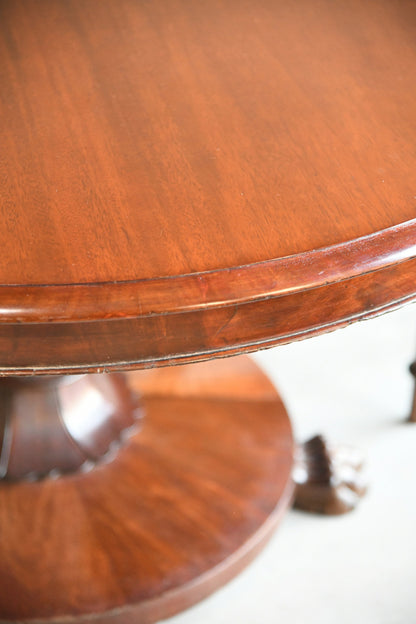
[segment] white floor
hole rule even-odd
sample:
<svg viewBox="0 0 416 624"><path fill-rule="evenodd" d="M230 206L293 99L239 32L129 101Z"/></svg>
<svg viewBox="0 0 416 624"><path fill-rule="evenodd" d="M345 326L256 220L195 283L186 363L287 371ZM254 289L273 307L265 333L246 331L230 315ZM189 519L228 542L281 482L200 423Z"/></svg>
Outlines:
<svg viewBox="0 0 416 624"><path fill-rule="evenodd" d="M342 517L320 517L292 511L288 515L263 553L240 576L202 603L168 621L175 624L416 624L416 425L404 424L410 406L412 382L407 366L416 355L416 306L412 305L395 312L327 335L258 353L254 357L277 384L291 415L298 441L303 440L317 432L324 433L330 440L353 444L364 452L370 489L357 510Z"/></svg>

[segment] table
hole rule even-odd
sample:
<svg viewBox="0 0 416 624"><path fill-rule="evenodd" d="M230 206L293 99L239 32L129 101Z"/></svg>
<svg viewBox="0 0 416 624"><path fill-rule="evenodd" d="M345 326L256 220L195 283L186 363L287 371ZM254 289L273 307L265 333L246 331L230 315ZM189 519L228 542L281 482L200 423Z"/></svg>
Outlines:
<svg viewBox="0 0 416 624"><path fill-rule="evenodd" d="M0 622L153 622L193 604L235 575L262 547L291 500L293 441L288 417L275 388L242 353L318 334L387 311L416 298L415 72L416 68L415 7L413 2L304 0L291 1L91 0L65 2L20 0L0 3L1 242L0 291L1 400L0 443ZM190 367L167 367L205 360ZM230 360L213 359L240 354Z"/></svg>

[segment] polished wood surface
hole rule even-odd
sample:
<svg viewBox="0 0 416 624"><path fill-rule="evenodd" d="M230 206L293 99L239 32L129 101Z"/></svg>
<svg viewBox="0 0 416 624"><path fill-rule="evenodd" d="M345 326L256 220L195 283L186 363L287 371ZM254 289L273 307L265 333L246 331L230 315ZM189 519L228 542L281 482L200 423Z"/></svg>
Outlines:
<svg viewBox="0 0 416 624"><path fill-rule="evenodd" d="M197 2L187 0L140 2L133 0L68 2L0 1L0 97L1 259L0 268L1 374L129 368L215 355L275 344L328 329L397 305L415 296L416 216L415 180L416 4L407 0L366 2L320 0ZM337 304L329 322L326 302L337 292ZM185 324L188 342L174 344L169 335L180 336ZM259 329L254 338L252 324L256 317Z"/></svg>
<svg viewBox="0 0 416 624"><path fill-rule="evenodd" d="M97 624L146 624L166 617L198 601L228 580L253 558L268 538L290 502L293 489L291 478L293 443L289 420L280 399L271 383L248 358L242 357L182 367L130 373L128 379L131 389L141 394L145 414L142 429L126 443L113 462L98 467L88 473L29 483L2 483L0 487L0 622L72 623L78 624L83 616Z"/></svg>
<svg viewBox="0 0 416 624"><path fill-rule="evenodd" d="M141 423L142 411L138 395L131 391L123 374L116 373L111 375L95 375L42 377L0 378L0 478L8 481L25 479L36 480L47 476L55 478L65 473L89 470L98 462L111 460L127 437L137 431Z"/></svg>
<svg viewBox="0 0 416 624"><path fill-rule="evenodd" d="M416 298L416 107L416 4L408 0L257 0L64 0L0 0L0 376L12 377L149 368L128 374L130 386L142 395L146 416L142 427L111 462L87 473L53 478L50 472L81 468L84 457L65 454L65 427L74 421L88 425L90 435L72 439L98 459L120 433L118 409L128 425L133 405L109 399L109 418L97 423L88 399L95 379L81 381L78 404L71 395L69 410L60 410L59 380L4 380L0 422L3 470L0 491L0 622L128 624L153 622L193 604L237 573L260 549L291 499L292 435L284 406L266 378L246 358L157 371L155 367L239 353L307 337L391 309ZM107 377L99 396L100 410L115 378ZM23 479L47 473L50 477L32 484Z"/></svg>
<svg viewBox="0 0 416 624"><path fill-rule="evenodd" d="M0 324L0 348L1 352L0 375L19 375L111 371L123 368L144 368L155 365L162 366L251 351L297 340L393 309L413 299L415 295L416 259L401 263L384 270L362 275L355 278L281 297L268 298L255 302L238 305L213 307L188 313L152 315L138 318L111 320L106 322Z"/></svg>
<svg viewBox="0 0 416 624"><path fill-rule="evenodd" d="M85 461L49 444L68 442L56 419L87 424L92 437L74 437L76 445L92 441L96 459L119 433L112 399L108 417L94 430L94 411L88 401L95 380L81 381L80 400L60 410L59 380L4 380L0 422L2 448L10 451L0 486L0 622L5 622L127 624L153 622L189 606L223 584L255 555L290 502L293 443L288 418L280 399L264 376L246 359L156 370L157 366L238 353L302 338L389 310L416 297L416 107L416 3L406 0L339 0L82 0L0 0L0 375L9 377L151 368L128 374L130 386L141 394L147 418L113 461L86 473L51 479L50 469L75 470ZM46 474L50 477L35 483L15 480ZM106 378L100 409L114 378Z"/></svg>
<svg viewBox="0 0 416 624"><path fill-rule="evenodd" d="M1 3L1 84L3 140L2 158L4 230L3 253L11 263L1 267L0 282L10 284L39 284L132 280L223 268L280 257L355 238L415 217L414 154L416 49L414 31L416 12L413 2L304 1L203 1L186 0L142 2L136 0L68 2L22 0Z"/></svg>

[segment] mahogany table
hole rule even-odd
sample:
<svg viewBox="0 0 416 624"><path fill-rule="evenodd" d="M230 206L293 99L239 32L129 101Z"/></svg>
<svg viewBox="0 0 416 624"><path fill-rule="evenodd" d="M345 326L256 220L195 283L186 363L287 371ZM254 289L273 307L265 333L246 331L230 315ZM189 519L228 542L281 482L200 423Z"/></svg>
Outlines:
<svg viewBox="0 0 416 624"><path fill-rule="evenodd" d="M214 359L304 338L392 309L416 297L416 4L408 0L256 0L41 0L0 1L0 247L0 407L0 622L151 623L193 604L232 577L262 546L291 500L293 444L289 421L278 394L259 369L244 356L228 360ZM190 367L165 366L213 359Z"/></svg>

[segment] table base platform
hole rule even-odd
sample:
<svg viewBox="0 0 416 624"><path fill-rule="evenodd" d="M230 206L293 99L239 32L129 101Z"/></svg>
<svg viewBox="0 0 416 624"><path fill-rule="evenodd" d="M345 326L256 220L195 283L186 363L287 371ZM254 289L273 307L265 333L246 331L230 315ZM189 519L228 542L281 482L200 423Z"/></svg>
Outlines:
<svg viewBox="0 0 416 624"><path fill-rule="evenodd" d="M276 391L268 379L249 358L243 356L186 366L126 373L127 385L139 395L143 415L130 437L122 443L114 459L107 454L93 468L88 462L75 472L61 475L53 471L39 480L2 480L0 487L0 621L39 624L93 622L97 624L148 624L177 613L202 599L237 574L261 549L292 500L293 490L292 478L293 440L289 419Z"/></svg>

